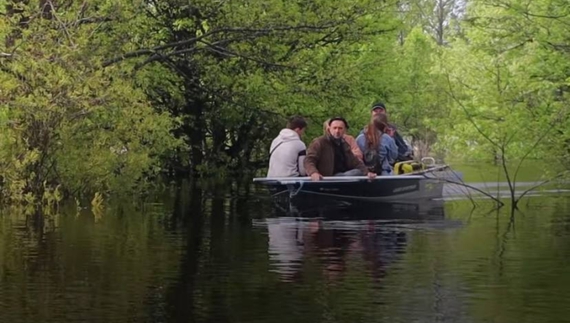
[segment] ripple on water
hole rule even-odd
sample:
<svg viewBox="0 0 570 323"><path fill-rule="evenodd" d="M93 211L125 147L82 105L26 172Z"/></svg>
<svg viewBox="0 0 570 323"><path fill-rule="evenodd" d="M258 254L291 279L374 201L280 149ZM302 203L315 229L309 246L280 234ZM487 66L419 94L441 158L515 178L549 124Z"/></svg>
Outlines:
<svg viewBox="0 0 570 323"><path fill-rule="evenodd" d="M451 208L438 207L383 206L370 212L350 211L327 218L330 213L321 212L315 217L267 217L268 212L258 205L247 209L251 214L264 213L253 220L233 213L196 215L197 210L177 224L166 214L145 215L140 213L106 214L97 221L87 217L64 216L54 225L38 230L25 221L3 218L0 224L0 322L289 322L293 321L314 322L564 322L568 316L567 305L570 301L570 247L570 209L568 200L544 198L527 207L511 222L509 213L471 213L471 205L455 204Z"/></svg>

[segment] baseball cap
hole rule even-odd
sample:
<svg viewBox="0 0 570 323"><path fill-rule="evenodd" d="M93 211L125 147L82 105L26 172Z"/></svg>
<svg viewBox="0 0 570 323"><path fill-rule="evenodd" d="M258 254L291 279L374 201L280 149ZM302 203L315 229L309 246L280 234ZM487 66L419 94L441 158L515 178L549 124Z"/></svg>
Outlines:
<svg viewBox="0 0 570 323"><path fill-rule="evenodd" d="M374 110L378 108L383 108L381 109L387 110L384 103L382 102L377 102L373 104L371 110Z"/></svg>

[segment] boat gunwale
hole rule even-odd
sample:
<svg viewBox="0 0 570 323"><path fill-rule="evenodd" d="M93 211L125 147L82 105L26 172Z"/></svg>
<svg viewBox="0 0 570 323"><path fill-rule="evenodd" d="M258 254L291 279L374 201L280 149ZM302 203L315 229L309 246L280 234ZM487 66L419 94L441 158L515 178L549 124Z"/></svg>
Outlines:
<svg viewBox="0 0 570 323"><path fill-rule="evenodd" d="M387 175L383 176L377 176L376 178L370 179L366 176L350 176L324 177L318 181L312 181L310 177L273 177L275 178L264 177L254 178L252 182L269 184L274 183L286 184L305 183L321 183L319 184L328 183L353 183L367 181L399 180L438 180L438 177L429 177L418 175L412 175L408 176L400 175Z"/></svg>
<svg viewBox="0 0 570 323"><path fill-rule="evenodd" d="M283 184L306 183L339 183L369 181L414 179L421 180L438 180L438 177L429 177L425 175L444 171L449 166L445 165L438 166L413 173L394 175L381 175L371 179L366 176L324 176L318 181L313 181L310 176L294 177L259 177L253 178L253 182L258 183L268 183L266 184L275 183Z"/></svg>

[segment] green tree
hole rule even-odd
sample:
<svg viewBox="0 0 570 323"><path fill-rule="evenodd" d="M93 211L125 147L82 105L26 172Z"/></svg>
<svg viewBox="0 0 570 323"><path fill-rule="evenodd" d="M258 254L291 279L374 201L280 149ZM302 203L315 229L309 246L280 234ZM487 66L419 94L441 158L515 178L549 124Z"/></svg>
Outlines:
<svg viewBox="0 0 570 323"><path fill-rule="evenodd" d="M165 73L175 74L165 78L172 81L171 91L161 91L155 87L149 94L155 104L180 117L182 123L175 133L178 138L182 138L189 149L190 157L187 166L182 158L176 159L174 169L191 169L195 175L209 173L223 176L223 170L241 173L266 165L268 143L283 125L285 117L294 114L302 114L311 120L310 137L321 133L321 122L335 114L349 115L361 112L362 79L366 78L360 59L366 42L383 36L393 37L395 21L389 8L394 5L367 0L351 1L295 3L277 0L267 2L250 1L228 2L195 1L191 4L174 1L150 2L144 10L149 28L141 28L138 36L132 36L129 48L106 62L105 67L120 64L127 59L141 69L139 73L146 76L147 84L161 84ZM163 71L158 73L149 74L144 70Z"/></svg>
<svg viewBox="0 0 570 323"><path fill-rule="evenodd" d="M454 41L450 49L444 51L438 72L447 80L447 93L454 103L450 115L447 136L439 143L461 153L464 157L493 159L501 164L505 175L510 184L511 196L516 207L514 183L521 165L528 158L540 158L547 156L550 161L557 160L567 163L568 152L567 133L569 118L568 97L565 91L567 80L567 63L562 52L547 44L558 35L568 30L566 25L549 16L551 8L538 1L524 9L535 13L529 14L514 8L520 8L516 1L509 3L492 3L474 1L468 9L465 28L465 38ZM540 16L545 20L529 19L529 16ZM514 171L510 167L511 162L515 162ZM555 165L549 169L557 170Z"/></svg>
<svg viewBox="0 0 570 323"><path fill-rule="evenodd" d="M0 95L0 175L2 179L1 192L5 200L34 203L43 199L53 203L67 195L79 197L96 192L127 192L139 185L144 174L156 174L160 157L178 144L169 133L175 122L168 114L155 112L141 91L135 88L127 68L113 67L103 71L99 66L109 51L116 50L111 46L113 33L121 31L111 27L109 21L128 19L128 12L121 11L122 5L104 1L79 4L63 4L56 6L52 1L12 1L7 8L7 15L0 20L0 37L3 41L0 81L3 85Z"/></svg>

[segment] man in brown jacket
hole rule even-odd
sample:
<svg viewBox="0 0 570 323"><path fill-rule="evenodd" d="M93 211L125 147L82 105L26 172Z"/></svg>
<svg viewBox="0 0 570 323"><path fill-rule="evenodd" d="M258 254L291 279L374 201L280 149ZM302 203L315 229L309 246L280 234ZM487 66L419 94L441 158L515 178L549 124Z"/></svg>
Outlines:
<svg viewBox="0 0 570 323"><path fill-rule="evenodd" d="M377 174L369 172L365 165L359 159L355 157L347 143L342 138L349 126L344 118L338 117L329 120L329 133L313 140L307 150L307 154L304 163L307 174L315 181L322 179L322 176L362 176L366 174L370 179L375 178Z"/></svg>

